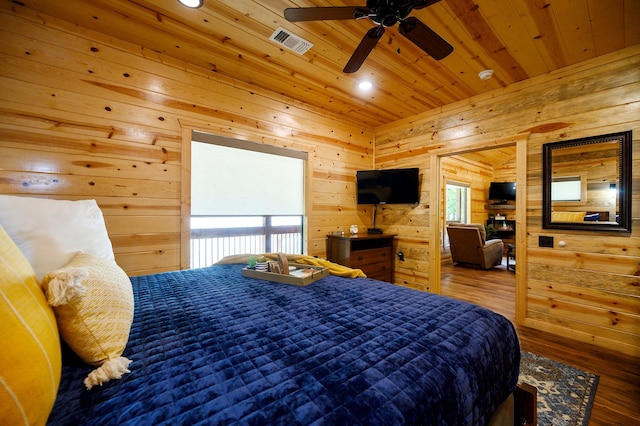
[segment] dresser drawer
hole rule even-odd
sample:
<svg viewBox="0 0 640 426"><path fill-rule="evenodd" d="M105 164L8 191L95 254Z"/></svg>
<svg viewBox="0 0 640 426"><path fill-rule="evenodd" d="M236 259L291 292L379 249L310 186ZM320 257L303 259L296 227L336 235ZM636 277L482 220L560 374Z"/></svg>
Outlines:
<svg viewBox="0 0 640 426"><path fill-rule="evenodd" d="M359 269L363 269L363 266L371 264L382 263L391 263L392 250L391 247L385 247L383 248L379 248L363 250L352 251L350 261L350 267Z"/></svg>
<svg viewBox="0 0 640 426"><path fill-rule="evenodd" d="M391 262L380 262L380 263L364 265L359 268L366 274L368 278L378 279L378 280L390 282L392 277L392 269Z"/></svg>

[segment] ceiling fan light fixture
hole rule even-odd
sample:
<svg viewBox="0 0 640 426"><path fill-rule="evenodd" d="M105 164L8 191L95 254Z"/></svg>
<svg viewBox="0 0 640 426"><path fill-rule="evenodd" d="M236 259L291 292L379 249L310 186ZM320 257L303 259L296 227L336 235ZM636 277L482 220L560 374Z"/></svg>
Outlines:
<svg viewBox="0 0 640 426"><path fill-rule="evenodd" d="M185 6L191 8L198 8L202 6L204 1L205 0L178 0L179 2L180 3Z"/></svg>
<svg viewBox="0 0 640 426"><path fill-rule="evenodd" d="M480 72L479 71L478 77L482 80L487 80L491 79L494 73L494 70L490 69L487 69Z"/></svg>

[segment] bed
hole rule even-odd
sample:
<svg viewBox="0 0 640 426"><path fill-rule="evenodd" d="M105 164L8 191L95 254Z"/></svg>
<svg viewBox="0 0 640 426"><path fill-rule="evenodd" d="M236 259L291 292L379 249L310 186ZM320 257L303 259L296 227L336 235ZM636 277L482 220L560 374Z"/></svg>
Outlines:
<svg viewBox="0 0 640 426"><path fill-rule="evenodd" d="M81 383L91 368L76 362L64 362L59 394L49 420L50 425L77 424L80 418L88 424L235 424L487 424L496 408L515 389L519 367L519 345L513 328L507 319L477 306L364 278L349 279L331 275L304 288L241 276L242 265L229 265L131 278L135 299L135 317L125 354L132 361L130 374L88 392Z"/></svg>
<svg viewBox="0 0 640 426"><path fill-rule="evenodd" d="M506 318L476 305L367 278L352 278L330 275L303 287L246 277L241 272L246 265L234 263L130 278L119 271L125 293L131 293L131 319L127 326L122 357L130 361L124 374L88 389L85 384L95 367L87 364L61 342L54 325L56 320L64 338L64 325L58 312L45 309L50 289L49 273L40 281L36 259L20 257L21 238L14 243L0 225L0 284L4 296L14 287L24 287L27 299L14 296L0 300L5 350L0 355L0 377L18 402L16 410L0 389L0 411L28 424L74 425L243 424L365 424L481 425L494 424L496 411L512 412L504 417L513 424L513 395L518 379L520 355L519 342L513 326ZM118 270L114 260L77 252L69 264L81 256ZM27 334L12 333L31 321ZM0 224L9 225L1 215L0 204ZM29 343L37 335L36 345ZM99 285L117 280L110 278ZM81 227L77 220L73 229Z"/></svg>

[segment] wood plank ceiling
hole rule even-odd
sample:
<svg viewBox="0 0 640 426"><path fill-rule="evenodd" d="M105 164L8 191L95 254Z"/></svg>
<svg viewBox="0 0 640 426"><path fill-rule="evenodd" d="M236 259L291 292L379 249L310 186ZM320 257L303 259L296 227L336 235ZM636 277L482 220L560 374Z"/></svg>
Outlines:
<svg viewBox="0 0 640 426"><path fill-rule="evenodd" d="M446 0L412 13L453 45L454 52L441 61L434 60L398 33L398 25L389 28L359 71L352 74L343 74L342 69L367 30L375 25L368 20L308 22L290 23L283 18L283 10L288 7L325 6L365 6L366 0L204 0L204 7L189 10L174 0L23 0L13 1L15 9L26 8L139 46L142 51L184 62L187 67L196 66L217 74L221 78L238 79L257 91L267 89L295 104L305 105L329 115L373 127L440 107L601 55L640 43L640 0ZM314 47L302 56L268 40L279 26L313 43ZM361 94L356 86L363 78L372 81L374 86L370 91ZM494 69L494 78L484 81L477 74L485 69Z"/></svg>

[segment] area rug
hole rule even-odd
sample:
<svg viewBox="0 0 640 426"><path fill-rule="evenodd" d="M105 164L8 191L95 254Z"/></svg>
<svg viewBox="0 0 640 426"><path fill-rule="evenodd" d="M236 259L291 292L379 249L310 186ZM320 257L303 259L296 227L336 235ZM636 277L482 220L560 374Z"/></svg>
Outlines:
<svg viewBox="0 0 640 426"><path fill-rule="evenodd" d="M587 426L589 421L591 410L597 387L599 376L576 368L526 351L522 351L519 382L537 387L537 413L538 425Z"/></svg>

